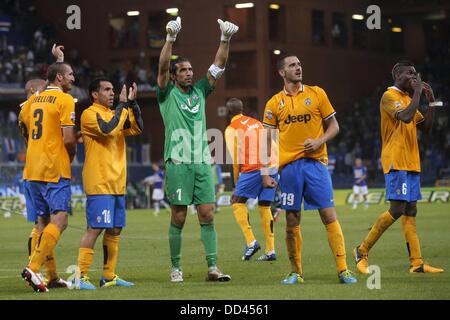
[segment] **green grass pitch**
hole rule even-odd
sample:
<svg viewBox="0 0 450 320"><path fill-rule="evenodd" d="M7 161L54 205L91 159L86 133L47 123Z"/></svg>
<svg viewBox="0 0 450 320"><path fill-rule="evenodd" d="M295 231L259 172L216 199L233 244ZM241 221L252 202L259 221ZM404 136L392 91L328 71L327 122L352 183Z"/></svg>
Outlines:
<svg viewBox="0 0 450 320"><path fill-rule="evenodd" d="M134 288L110 288L87 291L55 289L45 294L35 294L21 279L19 275L27 261L27 239L32 226L16 213L9 219L0 218L0 299L143 299L178 300L253 299L257 300L338 299L450 299L450 205L446 203L418 204L418 231L425 260L447 270L442 274L409 274L407 252L399 221L395 223L382 237L371 252L369 263L379 266L381 271L381 289L370 289L366 285L367 276L356 274L359 283L352 285L339 284L332 255L328 245L325 229L316 211L307 211L302 218L304 284L292 286L281 285L280 280L290 271L285 246L285 220L283 215L274 225L278 260L273 262L256 262L260 252L250 261L241 261L244 244L243 237L229 207L223 207L215 219L219 245L219 268L232 276L232 281L227 283L207 283L205 279L207 269L196 216L188 214L187 221L183 232L182 263L184 274L184 283L170 283L169 278L170 263L168 241L169 214L165 210L158 216L154 216L152 210L128 210L127 225L121 237L117 273L125 279L135 283ZM379 214L388 208L388 204L373 205L367 210L362 209L353 210L347 205L337 205L338 216L345 235L348 264L351 270L356 271L352 256L352 250L366 235L369 227ZM69 275L64 272L68 266L76 264L80 238L85 227L84 212L78 211L70 218L69 225L56 248L56 257L59 274L66 279ZM103 255L101 238L98 239L90 275L92 282L97 285L101 275ZM251 214L252 225L257 238L265 246L258 212L254 210Z"/></svg>

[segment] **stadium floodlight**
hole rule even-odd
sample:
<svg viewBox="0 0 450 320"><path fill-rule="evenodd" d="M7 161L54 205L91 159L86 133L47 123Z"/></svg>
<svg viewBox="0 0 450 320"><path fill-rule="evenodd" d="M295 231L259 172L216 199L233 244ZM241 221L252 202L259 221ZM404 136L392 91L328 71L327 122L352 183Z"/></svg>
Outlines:
<svg viewBox="0 0 450 320"><path fill-rule="evenodd" d="M277 49L276 48L273 52L273 54L278 55L280 55L281 54L281 50Z"/></svg>
<svg viewBox="0 0 450 320"><path fill-rule="evenodd" d="M391 31L395 33L399 33L402 32L402 28L400 27L393 27L392 26Z"/></svg>
<svg viewBox="0 0 450 320"><path fill-rule="evenodd" d="M250 8L254 7L254 3L248 2L250 3L239 3L235 4L235 8L241 9L244 8Z"/></svg>
<svg viewBox="0 0 450 320"><path fill-rule="evenodd" d="M269 5L269 8L274 10L278 10L280 9L280 5L279 4L275 4L273 3Z"/></svg>
<svg viewBox="0 0 450 320"><path fill-rule="evenodd" d="M128 11L127 14L127 16L139 16L140 12L138 11Z"/></svg>
<svg viewBox="0 0 450 320"><path fill-rule="evenodd" d="M177 8L168 8L167 10L166 8L166 13L167 13L173 16L177 16L179 11L179 9Z"/></svg>
<svg viewBox="0 0 450 320"><path fill-rule="evenodd" d="M364 16L360 14L353 14L352 17L353 20L364 20Z"/></svg>
<svg viewBox="0 0 450 320"><path fill-rule="evenodd" d="M447 14L446 14L445 10L439 10L441 11L430 13L428 14L423 17L424 20L445 20L447 18Z"/></svg>

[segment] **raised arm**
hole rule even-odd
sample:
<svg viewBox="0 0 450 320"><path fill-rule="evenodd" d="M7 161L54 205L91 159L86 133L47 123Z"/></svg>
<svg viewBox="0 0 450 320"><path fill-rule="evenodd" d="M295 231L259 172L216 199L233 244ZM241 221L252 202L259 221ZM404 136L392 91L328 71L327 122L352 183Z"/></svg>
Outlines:
<svg viewBox="0 0 450 320"><path fill-rule="evenodd" d="M422 130L424 133L429 134L431 133L431 129L434 121L434 107L430 104L435 103L435 101L434 92L429 84L425 82L423 82L423 86L425 94L426 97L429 103L429 107L427 109L425 114L424 115L425 120L418 124L418 128Z"/></svg>
<svg viewBox="0 0 450 320"><path fill-rule="evenodd" d="M170 65L170 61L172 54L172 46L176 39L177 35L181 29L181 18L177 16L177 19L169 22L166 27L167 34L165 43L162 49L160 54L158 75L157 80L158 87L163 90L165 89L170 78L169 71Z"/></svg>
<svg viewBox="0 0 450 320"><path fill-rule="evenodd" d="M56 62L64 62L64 54L62 50L64 49L64 46L60 45L58 46L57 47L55 43L52 48L52 52L53 56L57 59Z"/></svg>
<svg viewBox="0 0 450 320"><path fill-rule="evenodd" d="M226 63L229 55L229 43L232 36L234 34L239 30L239 27L234 24L230 22L226 21L225 22L218 18L219 27L220 25L221 35L220 44L213 63L210 67L208 71L207 76L209 82L212 87L215 83L220 77L224 73Z"/></svg>
<svg viewBox="0 0 450 320"><path fill-rule="evenodd" d="M414 118L416 114L416 112L420 102L420 98L422 91L424 87L422 80L421 82L420 74L418 74L417 79L413 79L411 83L411 86L414 91L412 99L410 103L406 108L396 114L397 119L407 123L411 122Z"/></svg>
<svg viewBox="0 0 450 320"><path fill-rule="evenodd" d="M134 135L138 135L142 133L143 129L143 121L140 108L137 102L137 86L134 82L132 86L129 90L128 103L128 118L124 124L124 134L127 136Z"/></svg>
<svg viewBox="0 0 450 320"><path fill-rule="evenodd" d="M114 136L119 135L124 128L124 124L128 118L128 105L126 93L126 88L125 84L122 88L119 99L119 102L115 109L114 116L109 119L103 119L100 114L92 110L85 110L81 116L82 132L84 136L98 137L99 136Z"/></svg>

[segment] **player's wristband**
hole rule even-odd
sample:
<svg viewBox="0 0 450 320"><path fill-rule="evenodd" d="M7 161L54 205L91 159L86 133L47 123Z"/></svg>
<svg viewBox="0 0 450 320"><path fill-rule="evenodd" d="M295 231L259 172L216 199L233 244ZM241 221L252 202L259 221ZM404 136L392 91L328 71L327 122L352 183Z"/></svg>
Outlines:
<svg viewBox="0 0 450 320"><path fill-rule="evenodd" d="M214 64L212 64L209 68L208 70L213 78L217 80L218 79L221 77L225 70L225 68L221 68L218 66Z"/></svg>
<svg viewBox="0 0 450 320"><path fill-rule="evenodd" d="M169 42L175 42L176 40L177 35L175 35L173 36L168 33L167 33L166 37L166 41Z"/></svg>
<svg viewBox="0 0 450 320"><path fill-rule="evenodd" d="M231 36L227 36L223 34L221 34L221 36L220 41L223 42L229 42L231 38Z"/></svg>
<svg viewBox="0 0 450 320"><path fill-rule="evenodd" d="M443 106L443 102L441 101L433 101L435 102L430 102L429 105L429 107L441 107Z"/></svg>

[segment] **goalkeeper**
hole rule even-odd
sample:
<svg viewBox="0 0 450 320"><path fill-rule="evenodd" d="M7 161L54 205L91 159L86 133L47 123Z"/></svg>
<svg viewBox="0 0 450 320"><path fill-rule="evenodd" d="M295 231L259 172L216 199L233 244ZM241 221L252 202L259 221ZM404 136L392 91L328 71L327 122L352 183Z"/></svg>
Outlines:
<svg viewBox="0 0 450 320"><path fill-rule="evenodd" d="M205 100L213 90L216 82L224 71L229 52L229 42L232 35L238 31L238 27L231 23L218 20L221 32L220 44L213 63L209 68L207 73L194 84L193 79L193 69L189 59L181 57L171 61L173 43L181 29L181 18L179 17L174 21L170 21L166 26L167 38L160 54L158 78L157 98L165 128L165 135L164 158L166 170L166 180L165 187L167 196L171 205L171 220L169 230L169 239L171 263L170 281L175 282L183 282L183 275L180 262L181 258L182 231L186 218L188 205L193 204L197 206L198 218L200 226L201 240L204 245L208 270L206 281L231 281L231 276L222 273L217 266L217 236L214 224L214 213L215 193L211 169L211 160L206 133Z"/></svg>

